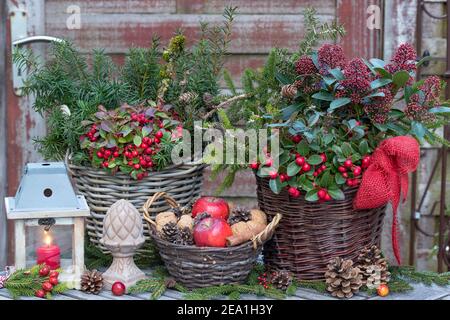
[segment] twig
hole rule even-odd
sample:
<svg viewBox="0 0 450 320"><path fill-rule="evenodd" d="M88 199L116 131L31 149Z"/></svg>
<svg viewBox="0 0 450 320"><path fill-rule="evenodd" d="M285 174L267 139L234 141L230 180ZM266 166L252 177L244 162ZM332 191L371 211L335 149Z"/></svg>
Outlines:
<svg viewBox="0 0 450 320"><path fill-rule="evenodd" d="M212 116L218 109L223 108L232 103L238 100L244 99L252 95L250 94L240 94L242 95L235 96L223 102L216 106L202 117L203 120L205 120Z"/></svg>

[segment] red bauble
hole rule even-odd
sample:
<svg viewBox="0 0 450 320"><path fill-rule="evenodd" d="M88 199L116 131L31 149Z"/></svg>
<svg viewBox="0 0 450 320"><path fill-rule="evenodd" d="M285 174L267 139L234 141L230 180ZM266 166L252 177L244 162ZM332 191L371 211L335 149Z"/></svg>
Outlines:
<svg viewBox="0 0 450 320"><path fill-rule="evenodd" d="M42 277L44 277L48 275L49 275L50 271L50 268L48 266L44 265L39 271L39 275Z"/></svg>
<svg viewBox="0 0 450 320"><path fill-rule="evenodd" d="M52 291L53 287L53 285L49 282L47 281L42 284L42 289L47 292L48 292Z"/></svg>
<svg viewBox="0 0 450 320"><path fill-rule="evenodd" d="M117 282L119 281L115 282L114 282L111 289L113 294L117 296L120 296L124 294L126 290L126 289L125 285L121 282Z"/></svg>
<svg viewBox="0 0 450 320"><path fill-rule="evenodd" d="M202 247L226 247L226 239L233 234L231 228L225 220L221 218L208 217L208 218L203 219L194 227L193 234L194 240L196 245Z"/></svg>
<svg viewBox="0 0 450 320"><path fill-rule="evenodd" d="M50 284L54 286L56 286L59 282L58 283L58 278L56 277L50 277L49 280Z"/></svg>
<svg viewBox="0 0 450 320"><path fill-rule="evenodd" d="M389 287L385 284L381 284L377 289L377 294L381 297L386 297L389 293Z"/></svg>
<svg viewBox="0 0 450 320"><path fill-rule="evenodd" d="M40 289L35 292L35 296L39 298L44 298L46 294L46 292L44 290Z"/></svg>
<svg viewBox="0 0 450 320"><path fill-rule="evenodd" d="M202 197L196 201L193 206L192 211L192 217L196 218L196 215L204 212L208 213L211 217L227 219L229 214L229 208L228 204L224 199L213 197Z"/></svg>

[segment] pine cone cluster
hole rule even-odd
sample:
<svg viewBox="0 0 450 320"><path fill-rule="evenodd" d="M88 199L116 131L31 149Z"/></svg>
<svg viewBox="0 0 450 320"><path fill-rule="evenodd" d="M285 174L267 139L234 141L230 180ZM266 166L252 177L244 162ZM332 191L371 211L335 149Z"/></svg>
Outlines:
<svg viewBox="0 0 450 320"><path fill-rule="evenodd" d="M252 219L251 218L250 210L244 208L238 207L231 212L231 213L228 219L228 223L230 226L237 223L242 221L245 222L246 222Z"/></svg>
<svg viewBox="0 0 450 320"><path fill-rule="evenodd" d="M363 284L362 276L361 272L359 268L353 266L353 260L344 260L341 258L335 257L327 266L327 270L325 274L327 289L331 294L333 296L340 298L350 298L357 292Z"/></svg>
<svg viewBox="0 0 450 320"><path fill-rule="evenodd" d="M275 271L270 274L269 281L275 288L285 291L292 284L293 278L292 274L290 272L286 271Z"/></svg>
<svg viewBox="0 0 450 320"><path fill-rule="evenodd" d="M186 227L187 228L180 229L176 223L170 222L163 226L161 233L161 237L167 241L175 244L184 245L193 245L194 241L193 237L192 230Z"/></svg>
<svg viewBox="0 0 450 320"><path fill-rule="evenodd" d="M102 273L94 269L95 270L90 271L88 270L83 273L80 284L81 286L81 291L91 294L99 294L103 287L103 280Z"/></svg>
<svg viewBox="0 0 450 320"><path fill-rule="evenodd" d="M382 284L386 284L390 279L390 273L388 270L388 265L386 259L382 256L382 252L377 246L373 245L373 246L365 248L361 251L357 259L357 263L362 273L363 277L363 283L369 288L375 288Z"/></svg>
<svg viewBox="0 0 450 320"><path fill-rule="evenodd" d="M286 98L289 99L293 99L297 94L297 89L296 85L292 84L287 84L289 85L284 85L281 90L281 95Z"/></svg>
<svg viewBox="0 0 450 320"><path fill-rule="evenodd" d="M178 232L177 236L174 242L175 244L184 245L194 245L194 241L192 231L188 228L182 228L184 229L179 229Z"/></svg>

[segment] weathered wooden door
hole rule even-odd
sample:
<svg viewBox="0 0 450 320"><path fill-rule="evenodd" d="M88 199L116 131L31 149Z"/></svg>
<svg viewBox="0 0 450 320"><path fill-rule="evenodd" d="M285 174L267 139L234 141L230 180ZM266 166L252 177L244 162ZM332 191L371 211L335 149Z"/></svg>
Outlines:
<svg viewBox="0 0 450 320"><path fill-rule="evenodd" d="M0 33L1 44L5 44L0 55L0 68L6 67L6 75L0 78L0 84L5 94L0 97L0 196L15 194L24 163L41 160L33 146L32 139L45 133L44 120L32 110L32 98L17 96L14 92L11 63L11 33L17 14L26 20L26 36L47 35L71 39L83 53L88 54L94 48L103 48L117 61L123 61L124 54L130 46L147 46L153 33L159 34L164 45L178 27L183 28L189 37L195 37L199 20L214 22L219 20L225 4L239 7L234 30L234 39L226 66L237 80L245 67L259 67L264 61L269 49L275 46L296 49L303 32L303 19L302 12L308 5L316 8L320 20L330 22L337 18L347 28L347 36L342 44L349 56L380 56L382 47L381 38L381 30L367 28L368 9L369 5L380 5L383 0L142 0L138 1L116 0L10 0L1 2L0 14L3 18ZM251 174L245 174L240 176L235 188L228 191L226 195L235 198L243 197L254 201L255 193L255 185ZM6 226L3 206L0 206L0 267L5 264L6 240ZM48 44L32 44L31 48L41 54L45 59L45 50ZM214 188L210 183L206 183L205 193Z"/></svg>

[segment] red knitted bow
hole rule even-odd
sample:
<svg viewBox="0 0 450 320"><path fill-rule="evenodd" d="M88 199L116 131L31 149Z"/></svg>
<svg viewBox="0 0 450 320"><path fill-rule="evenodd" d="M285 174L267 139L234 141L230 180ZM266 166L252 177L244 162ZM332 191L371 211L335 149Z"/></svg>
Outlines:
<svg viewBox="0 0 450 320"><path fill-rule="evenodd" d="M417 141L413 138L405 136L400 136L384 140L374 152L368 168L365 172L354 202L354 207L356 210L376 208L391 202L393 209L392 240L393 251L398 263L401 264L398 242L397 231L397 209L400 201L401 193L405 201L408 190L408 173L415 171L418 165L420 156L420 147Z"/></svg>

